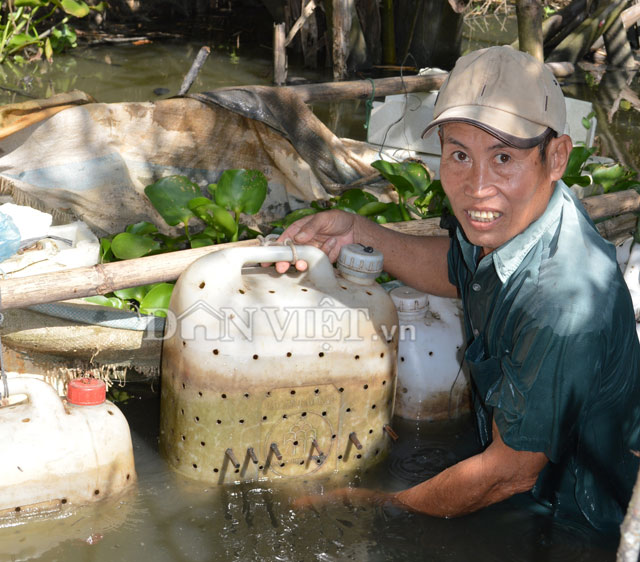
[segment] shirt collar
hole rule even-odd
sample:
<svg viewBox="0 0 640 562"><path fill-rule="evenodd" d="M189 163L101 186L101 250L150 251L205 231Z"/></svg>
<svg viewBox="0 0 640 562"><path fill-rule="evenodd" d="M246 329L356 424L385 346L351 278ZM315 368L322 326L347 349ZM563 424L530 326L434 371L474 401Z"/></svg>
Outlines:
<svg viewBox="0 0 640 562"><path fill-rule="evenodd" d="M543 214L533 222L522 232L495 250L490 254L497 274L500 280L504 284L520 265L533 246L539 241L550 225L559 218L562 208L563 197L562 190L564 184L561 180L556 183L554 191ZM472 272L476 270L481 248L470 244L465 238L461 228L457 229L457 237L460 243L465 261Z"/></svg>

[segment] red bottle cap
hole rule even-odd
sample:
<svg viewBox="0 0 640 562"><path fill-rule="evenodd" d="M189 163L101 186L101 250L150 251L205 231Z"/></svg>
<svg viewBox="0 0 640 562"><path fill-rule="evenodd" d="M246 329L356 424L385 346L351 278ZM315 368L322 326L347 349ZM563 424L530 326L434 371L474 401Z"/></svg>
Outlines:
<svg viewBox="0 0 640 562"><path fill-rule="evenodd" d="M98 379L85 377L85 378L72 379L67 386L67 399L71 404L80 405L95 405L102 404L106 399L106 385L103 380Z"/></svg>

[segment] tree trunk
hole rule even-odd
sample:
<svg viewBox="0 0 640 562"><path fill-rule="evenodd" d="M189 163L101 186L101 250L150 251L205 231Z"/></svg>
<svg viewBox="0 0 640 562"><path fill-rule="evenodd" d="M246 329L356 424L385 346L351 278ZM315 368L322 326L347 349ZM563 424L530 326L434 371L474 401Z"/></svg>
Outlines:
<svg viewBox="0 0 640 562"><path fill-rule="evenodd" d="M351 13L348 0L332 0L332 29L333 77L336 81L343 80L347 75L347 60L349 52L349 32L351 28Z"/></svg>
<svg viewBox="0 0 640 562"><path fill-rule="evenodd" d="M543 13L541 0L516 0L516 12L518 24L518 28L519 46L520 50L528 53L541 62L544 60L543 49L542 18Z"/></svg>
<svg viewBox="0 0 640 562"><path fill-rule="evenodd" d="M625 29L621 18L619 16L603 35L607 56L607 60L610 65L622 68L629 69L635 68L637 64L635 60L627 37L627 33Z"/></svg>
<svg viewBox="0 0 640 562"><path fill-rule="evenodd" d="M558 62L567 61L575 63L582 59L589 50L594 41L601 35L607 31L616 20L626 5L627 0L613 0L599 8L593 16L587 19L573 32L562 41L551 53L547 58L547 62Z"/></svg>
<svg viewBox="0 0 640 562"><path fill-rule="evenodd" d="M388 65L396 65L396 60L395 32L394 15L394 11L393 0L383 0L382 19L383 64Z"/></svg>

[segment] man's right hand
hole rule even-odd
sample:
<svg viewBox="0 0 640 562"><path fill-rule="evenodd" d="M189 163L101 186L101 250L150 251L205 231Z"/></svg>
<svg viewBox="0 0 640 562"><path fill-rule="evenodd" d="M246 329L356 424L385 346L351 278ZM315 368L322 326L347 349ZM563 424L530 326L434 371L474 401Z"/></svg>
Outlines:
<svg viewBox="0 0 640 562"><path fill-rule="evenodd" d="M299 245L311 245L319 248L325 252L332 263L336 261L342 246L356 242L359 220L368 220L354 214L339 210L330 210L303 217L289 226L279 237L280 242L289 239ZM290 267L290 262L278 262L275 269L280 273L285 273ZM300 259L295 265L297 270L304 271L307 267L307 263Z"/></svg>

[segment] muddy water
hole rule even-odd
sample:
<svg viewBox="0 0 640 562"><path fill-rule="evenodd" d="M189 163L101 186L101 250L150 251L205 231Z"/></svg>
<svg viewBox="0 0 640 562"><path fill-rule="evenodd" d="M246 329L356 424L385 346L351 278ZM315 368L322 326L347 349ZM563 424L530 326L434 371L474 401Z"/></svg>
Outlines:
<svg viewBox="0 0 640 562"><path fill-rule="evenodd" d="M131 424L139 482L132 496L80 511L65 519L42 521L0 530L0 560L36 560L50 562L110 562L140 560L206 562L235 560L294 561L468 561L599 561L615 559L615 544L604 541L589 529L570 522L554 520L522 496L457 520L442 520L403 512L387 506L368 507L332 503L305 510L293 510L290 499L347 483L389 490L405 489L478 450L470 419L446 424L411 423L395 420L394 427L400 436L389 459L369 473L334 482L259 484L217 488L191 482L171 472L157 452L159 394L149 386L127 385L131 400L121 406ZM53 64L0 68L0 85L23 93L0 90L0 102L22 101L76 88L85 91L101 102L154 100L175 94L200 45L155 44L99 47L57 57ZM215 49L191 90L197 92L231 85L271 83L271 63L269 51L224 48ZM366 135L363 125L366 109L363 102L349 102L339 105L314 107L320 116L338 135L364 139ZM622 131L616 142L637 162L638 113L631 111L617 113L610 128ZM578 76L569 83L580 95L597 100L598 92ZM302 70L291 68L290 75L306 75ZM314 80L322 77L308 74Z"/></svg>
<svg viewBox="0 0 640 562"><path fill-rule="evenodd" d="M44 562L110 562L144 560L157 562L296 561L445 561L600 562L615 559L615 544L607 543L590 530L577 524L554 520L523 498L516 498L467 517L447 521L409 513L387 506L378 507L350 505L337 502L301 510L291 508L292 498L348 484L352 484L396 491L427 478L477 450L470 419L435 424L393 421L399 436L389 459L370 472L330 482L320 481L216 487L190 481L169 471L157 451L159 395L147 385L129 384L126 389L132 398L121 406L131 426L139 482L134 493L117 501L106 501L95 508L81 510L66 519L33 523L0 530L0 561L37 560Z"/></svg>

